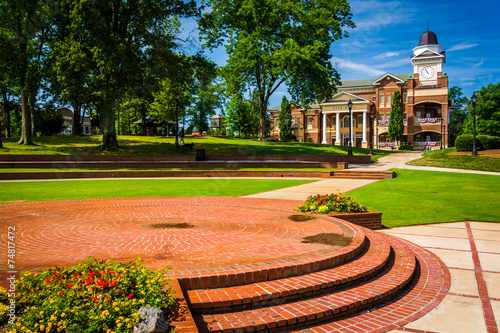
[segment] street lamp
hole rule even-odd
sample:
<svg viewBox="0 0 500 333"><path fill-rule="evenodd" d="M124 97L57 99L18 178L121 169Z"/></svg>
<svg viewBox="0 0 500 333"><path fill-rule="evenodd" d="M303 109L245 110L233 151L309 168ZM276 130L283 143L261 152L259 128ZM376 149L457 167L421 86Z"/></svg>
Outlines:
<svg viewBox="0 0 500 333"><path fill-rule="evenodd" d="M349 114L349 122L350 120L349 129L349 144L348 155L353 155L352 148L352 126L353 122L352 117L352 108L353 104L350 98L348 104Z"/></svg>
<svg viewBox="0 0 500 333"><path fill-rule="evenodd" d="M178 129L179 125L178 120L178 103L180 96L179 92L175 92L176 106L176 120L175 137L175 149L180 149L179 143L178 140Z"/></svg>
<svg viewBox="0 0 500 333"><path fill-rule="evenodd" d="M475 112L477 100L477 97L474 92L471 98L471 99L473 106L473 145L472 156L477 155L476 142L476 125Z"/></svg>
<svg viewBox="0 0 500 333"><path fill-rule="evenodd" d="M371 112L370 115L371 122L370 123L370 150L369 155L373 155L373 123L375 116L373 112Z"/></svg>

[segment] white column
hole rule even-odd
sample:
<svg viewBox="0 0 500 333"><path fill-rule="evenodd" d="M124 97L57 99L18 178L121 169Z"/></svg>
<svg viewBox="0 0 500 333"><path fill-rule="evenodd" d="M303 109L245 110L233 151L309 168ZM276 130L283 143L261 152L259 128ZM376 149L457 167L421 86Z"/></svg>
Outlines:
<svg viewBox="0 0 500 333"><path fill-rule="evenodd" d="M327 117L326 113L323 112L323 131L322 144L326 144L327 142L327 136L326 132L327 122Z"/></svg>
<svg viewBox="0 0 500 333"><path fill-rule="evenodd" d="M336 145L341 145L340 130L340 117L339 112L336 112Z"/></svg>
<svg viewBox="0 0 500 333"><path fill-rule="evenodd" d="M363 111L363 137L362 142L365 143L367 142L366 134L367 126L366 127L367 119L367 111Z"/></svg>

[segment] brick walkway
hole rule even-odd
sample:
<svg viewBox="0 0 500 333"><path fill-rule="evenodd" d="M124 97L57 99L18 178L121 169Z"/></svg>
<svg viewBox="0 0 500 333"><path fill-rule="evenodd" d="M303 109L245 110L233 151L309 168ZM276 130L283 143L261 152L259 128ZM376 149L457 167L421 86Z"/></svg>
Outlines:
<svg viewBox="0 0 500 333"><path fill-rule="evenodd" d="M190 319L188 305L194 313L198 329L230 332L262 330L267 331L292 331L298 329L314 332L353 331L385 331L399 327L422 316L438 304L449 287L449 271L434 255L415 245L335 219L319 216L305 220L294 210L299 201L216 197L196 198L154 198L110 199L4 204L1 217L2 248L6 248L8 227L15 226L17 233L16 269L34 271L53 266L69 265L91 256L129 261L140 255L151 269L171 265L170 277L179 281L172 284L187 301L184 320L176 322L177 332L195 332L194 321ZM1 259L0 281L4 282L7 268L5 251Z"/></svg>

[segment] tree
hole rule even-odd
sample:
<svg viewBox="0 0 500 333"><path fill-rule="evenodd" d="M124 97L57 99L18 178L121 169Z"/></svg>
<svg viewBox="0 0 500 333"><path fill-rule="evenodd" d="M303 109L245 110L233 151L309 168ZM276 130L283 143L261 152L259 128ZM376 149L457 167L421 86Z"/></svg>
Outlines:
<svg viewBox="0 0 500 333"><path fill-rule="evenodd" d="M278 115L279 123L279 127L280 131L279 134L280 140L285 142L290 140L292 135L292 125L291 106L290 102L287 100L286 96L283 96L279 116Z"/></svg>
<svg viewBox="0 0 500 333"><path fill-rule="evenodd" d="M282 84L286 84L289 92L294 100L299 100L305 105L314 101L331 97L340 78L331 62L331 44L347 34L342 27L355 27L347 0L330 1L318 0L285 0L281 1L261 0L244 0L240 1L208 0L211 11L205 13L200 22L201 35L206 39L205 47L212 49L225 44L229 59L223 70L223 75L228 84L228 94L233 94L245 87L257 91L260 122L260 141L266 138L266 117L269 98Z"/></svg>
<svg viewBox="0 0 500 333"><path fill-rule="evenodd" d="M467 98L463 97L462 88L455 86L449 88L449 99L453 100L454 106L453 110L449 114L450 143L454 144L456 137L463 133L464 127L464 123L468 116L466 106L468 102Z"/></svg>
<svg viewBox="0 0 500 333"><path fill-rule="evenodd" d="M391 105L390 121L388 128L388 134L391 140L398 141L402 144L404 129L404 124L402 108L401 103L402 102L401 98L401 94L399 90L396 90L393 97L393 101Z"/></svg>
<svg viewBox="0 0 500 333"><path fill-rule="evenodd" d="M19 90L21 97L22 121L21 137L18 143L27 145L33 144L31 139L32 131L31 121L33 121L29 106L31 104L32 110L34 110L36 95L39 87L41 55L44 51L44 45L47 31L50 27L49 20L57 10L57 2L50 2L38 0L4 0L0 2L0 48L5 48L14 65L11 72L12 78Z"/></svg>
<svg viewBox="0 0 500 333"><path fill-rule="evenodd" d="M180 0L121 0L105 1L83 0L71 0L73 8L70 15L70 36L81 41L83 47L91 54L88 58L91 63L92 72L90 85L93 91L93 102L101 122L100 126L103 135L102 142L102 150L115 150L118 146L116 135L115 114L115 106L117 102L129 89L129 83L136 83L146 70L151 68L150 62L158 59L157 54L163 55L165 51L171 52L177 45L175 38L179 31L180 23L178 18L182 16L195 16L198 12L196 4L193 0L186 3Z"/></svg>
<svg viewBox="0 0 500 333"><path fill-rule="evenodd" d="M490 135L495 136L500 136L500 83L495 84L491 83L489 85L476 92L477 98L476 109L475 113L476 117L476 130L478 134ZM469 101L468 110L469 117L466 122L465 127L465 132L469 134L473 134L473 126L472 113L473 107L472 102Z"/></svg>
<svg viewBox="0 0 500 333"><path fill-rule="evenodd" d="M258 132L259 126L259 117L258 110L251 100L246 100L241 93L232 96L226 108L225 127L229 135L246 138L251 136L253 137Z"/></svg>

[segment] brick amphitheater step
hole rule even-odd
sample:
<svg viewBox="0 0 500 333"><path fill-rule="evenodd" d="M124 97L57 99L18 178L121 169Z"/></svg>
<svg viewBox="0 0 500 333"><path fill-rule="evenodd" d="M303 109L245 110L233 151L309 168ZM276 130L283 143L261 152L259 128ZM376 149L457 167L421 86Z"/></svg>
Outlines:
<svg viewBox="0 0 500 333"><path fill-rule="evenodd" d="M352 260L333 267L292 277L222 288L190 290L186 292L188 302L192 311L198 315L197 322L201 332L252 332L256 331L271 332L291 331L302 328L328 323L338 318L360 313L364 310L378 306L396 296L409 284L417 268L417 264L414 253L400 241L372 231L365 230L364 251Z"/></svg>

